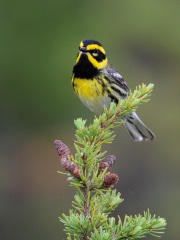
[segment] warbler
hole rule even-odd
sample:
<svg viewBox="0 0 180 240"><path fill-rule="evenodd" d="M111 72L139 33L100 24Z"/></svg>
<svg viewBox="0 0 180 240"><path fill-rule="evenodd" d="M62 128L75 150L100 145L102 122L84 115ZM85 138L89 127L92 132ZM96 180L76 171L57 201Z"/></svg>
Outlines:
<svg viewBox="0 0 180 240"><path fill-rule="evenodd" d="M102 114L105 106L109 108L111 102L118 103L119 99L123 99L127 97L130 92L128 86L123 78L108 62L105 51L103 47L98 41L92 40L86 40L80 41L78 56L77 54L76 63L73 68L72 79L72 83L74 90L76 94L79 98L90 110L96 114ZM132 137L135 141L139 141L154 140L154 134L148 129L135 112L131 112L123 121L127 129Z"/></svg>

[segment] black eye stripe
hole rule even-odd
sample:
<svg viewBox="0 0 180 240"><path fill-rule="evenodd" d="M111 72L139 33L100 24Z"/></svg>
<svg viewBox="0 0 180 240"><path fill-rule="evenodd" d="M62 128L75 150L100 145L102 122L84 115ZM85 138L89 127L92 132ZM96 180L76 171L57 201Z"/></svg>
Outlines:
<svg viewBox="0 0 180 240"><path fill-rule="evenodd" d="M105 58L106 60L106 55L99 50L98 49L98 53L95 53L98 55L94 55L92 54L96 52L93 52L91 53L94 59L95 59L99 62L102 62Z"/></svg>
<svg viewBox="0 0 180 240"><path fill-rule="evenodd" d="M88 51L91 53L97 53L101 52L97 49L93 49Z"/></svg>

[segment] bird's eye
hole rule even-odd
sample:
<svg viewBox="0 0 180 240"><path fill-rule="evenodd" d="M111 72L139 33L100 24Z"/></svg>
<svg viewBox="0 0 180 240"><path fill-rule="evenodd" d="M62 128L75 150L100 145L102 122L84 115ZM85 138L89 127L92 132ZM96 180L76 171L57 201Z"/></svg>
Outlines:
<svg viewBox="0 0 180 240"><path fill-rule="evenodd" d="M97 54L98 53L98 49L95 49L94 48L93 53Z"/></svg>

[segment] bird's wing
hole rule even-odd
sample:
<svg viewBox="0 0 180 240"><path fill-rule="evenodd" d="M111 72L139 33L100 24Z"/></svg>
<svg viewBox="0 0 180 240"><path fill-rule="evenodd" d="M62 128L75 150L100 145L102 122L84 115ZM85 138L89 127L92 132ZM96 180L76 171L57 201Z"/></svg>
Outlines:
<svg viewBox="0 0 180 240"><path fill-rule="evenodd" d="M114 68L110 67L109 67L105 69L106 78L107 77L109 78L109 82L111 82L111 88L118 88L120 92L121 97L127 97L125 96L129 95L130 91L127 85L127 84L123 78Z"/></svg>

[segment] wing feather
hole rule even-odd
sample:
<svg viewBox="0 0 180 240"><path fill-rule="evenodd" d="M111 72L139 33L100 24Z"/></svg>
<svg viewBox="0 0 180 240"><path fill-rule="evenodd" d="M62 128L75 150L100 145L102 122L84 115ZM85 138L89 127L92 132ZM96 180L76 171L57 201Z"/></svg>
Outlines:
<svg viewBox="0 0 180 240"><path fill-rule="evenodd" d="M108 81L111 86L112 90L113 90L119 94L120 96L120 97L124 98L128 95L129 95L130 92L126 82L125 81L121 75L113 68L109 67L110 68L104 68L104 71L103 71L105 75L104 78Z"/></svg>

